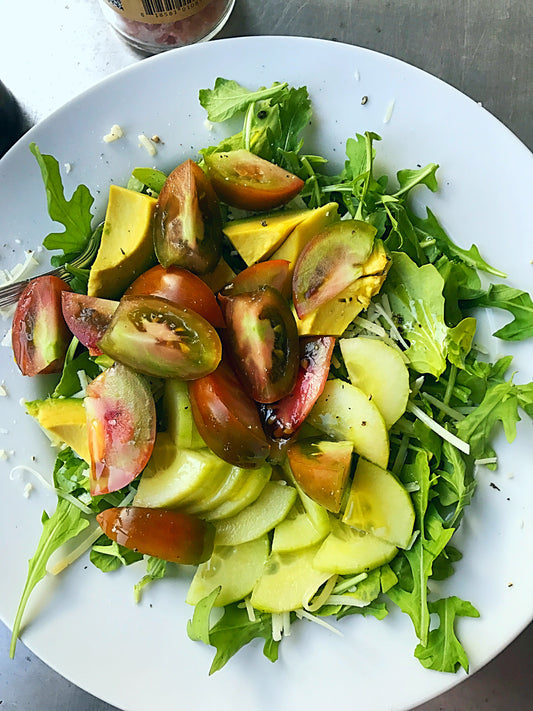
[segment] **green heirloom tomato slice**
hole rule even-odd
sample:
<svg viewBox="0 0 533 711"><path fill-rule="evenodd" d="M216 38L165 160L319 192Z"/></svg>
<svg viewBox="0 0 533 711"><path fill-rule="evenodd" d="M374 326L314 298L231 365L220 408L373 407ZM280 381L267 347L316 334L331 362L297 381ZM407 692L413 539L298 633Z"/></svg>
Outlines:
<svg viewBox="0 0 533 711"><path fill-rule="evenodd" d="M101 355L102 351L98 348L97 344L104 334L118 305L118 301L111 300L68 291L63 291L62 296L62 312L67 325L71 332L81 343L89 349L91 355Z"/></svg>
<svg viewBox="0 0 533 711"><path fill-rule="evenodd" d="M172 377L188 380L203 377L216 369L221 357L221 344L219 336L213 326L197 313L189 309L180 307L160 297L146 296L124 296L120 302L106 331L98 345L105 354L142 373L157 377Z"/></svg>
<svg viewBox="0 0 533 711"><path fill-rule="evenodd" d="M255 291L223 297L223 307L226 323L225 343L235 370L239 375L244 388L255 401L261 403L272 403L289 394L295 385L299 364L299 346L297 329L294 317L288 303L276 289L266 286Z"/></svg>
<svg viewBox="0 0 533 711"><path fill-rule="evenodd" d="M156 265L139 276L131 285L124 295L149 295L164 298L179 306L191 309L204 318L217 328L224 327L224 322L221 311L214 294L210 288L201 278L184 268L173 266L166 268L160 265Z"/></svg>
<svg viewBox="0 0 533 711"><path fill-rule="evenodd" d="M364 264L371 255L376 229L373 225L357 220L343 220L331 224L309 241L302 251L296 263L293 278L293 299L297 314L300 319L333 298L362 275Z"/></svg>
<svg viewBox="0 0 533 711"><path fill-rule="evenodd" d="M85 402L88 442L91 462L90 481L91 496L100 495L121 489L133 480L145 467L151 455L155 441L156 425L156 416L154 400L150 389L144 377L118 362L104 371L87 386Z"/></svg>
<svg viewBox="0 0 533 711"><path fill-rule="evenodd" d="M32 376L39 374L58 372L62 369L66 352L71 339L71 335L63 317L61 306L61 295L63 291L71 291L70 285L57 277L48 275L34 279L26 286L19 299L15 312L12 325L12 346L15 360L23 375Z"/></svg>
<svg viewBox="0 0 533 711"><path fill-rule="evenodd" d="M229 205L240 208L250 210L266 211L286 204L302 190L304 183L300 178L272 163L244 149L233 150L233 151L212 153L205 156L205 160L209 177L214 189L220 198Z"/></svg>
<svg viewBox="0 0 533 711"><path fill-rule="evenodd" d="M168 177L159 195L155 210L153 226L154 246L158 261L165 267L173 265L184 267L197 274L204 274L211 271L216 267L221 253L222 223L218 199L207 177L200 167L192 160L187 160L176 168Z"/></svg>
<svg viewBox="0 0 533 711"><path fill-rule="evenodd" d="M243 389L238 379L226 363L222 362L216 371L205 377L189 382L189 392L193 416L199 432L206 443L220 458L234 465L246 468L258 467L263 464L270 452L270 448L262 428L255 404Z"/></svg>
<svg viewBox="0 0 533 711"><path fill-rule="evenodd" d="M172 562L189 565L196 565L207 560L212 553L215 529L213 525L191 515L179 511L138 507L120 507L107 509L96 516L97 520L104 533L118 544L141 553Z"/></svg>

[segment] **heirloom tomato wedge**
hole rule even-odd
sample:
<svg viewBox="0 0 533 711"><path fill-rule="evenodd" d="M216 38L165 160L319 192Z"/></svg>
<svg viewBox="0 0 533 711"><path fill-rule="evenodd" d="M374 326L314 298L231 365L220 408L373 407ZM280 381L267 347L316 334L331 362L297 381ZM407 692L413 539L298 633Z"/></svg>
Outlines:
<svg viewBox="0 0 533 711"><path fill-rule="evenodd" d="M222 200L231 206L249 210L265 211L284 205L297 195L302 189L305 182L295 175L245 149L239 149L225 152L216 152L204 155L209 177L215 191Z"/></svg>
<svg viewBox="0 0 533 711"><path fill-rule="evenodd" d="M166 268L160 265L156 265L139 276L126 291L124 295L150 295L164 298L179 306L191 309L204 318L217 328L224 327L224 320L214 293L204 281L190 271L181 267L173 266Z"/></svg>
<svg viewBox="0 0 533 711"><path fill-rule="evenodd" d="M260 404L259 409L265 429L274 440L286 440L293 436L304 421L323 390L328 377L331 359L335 342L335 337L322 336L324 337L309 337L300 339L300 360L296 383L291 393L276 402L269 404Z"/></svg>
<svg viewBox="0 0 533 711"><path fill-rule="evenodd" d="M120 363L116 363L111 367L104 371L88 385L84 402L86 417L89 449L91 461L90 480L90 491L93 496L119 490L128 484L143 470L151 455L155 441L156 427L156 412L152 393L144 377Z"/></svg>
<svg viewBox="0 0 533 711"><path fill-rule="evenodd" d="M155 209L153 227L154 247L158 261L165 267L173 265L184 267L197 274L203 274L211 271L216 267L221 253L222 223L218 199L208 178L200 167L193 160L187 160L176 168L167 178L159 195Z"/></svg>
<svg viewBox="0 0 533 711"><path fill-rule="evenodd" d="M98 345L105 354L144 374L162 378L171 377L187 380L202 377L216 369L221 357L221 344L219 336L213 326L195 311L177 306L166 299L152 296L123 296L105 333Z"/></svg>
<svg viewBox="0 0 533 711"><path fill-rule="evenodd" d="M103 336L118 305L118 301L80 294L74 292L64 291L62 295L62 312L67 325L71 332L81 343L89 349L91 355L101 355L102 353L97 344Z"/></svg>
<svg viewBox="0 0 533 711"><path fill-rule="evenodd" d="M215 530L213 525L196 517L180 511L129 506L125 507L109 508L97 515L97 520L104 533L112 540L125 547L167 561L188 565L196 565L208 559L212 553Z"/></svg>
<svg viewBox="0 0 533 711"><path fill-rule="evenodd" d="M226 286L222 291L222 296L254 291L264 286L270 286L278 290L284 297L290 298L292 289L292 279L290 269L290 263L288 260L281 259L259 262L248 267L235 276L231 283Z"/></svg>
<svg viewBox="0 0 533 711"><path fill-rule="evenodd" d="M200 434L208 446L222 459L234 465L246 468L259 467L269 455L270 448L262 428L255 403L246 393L234 373L226 363L222 362L214 372L202 378L189 382L188 386L194 420Z"/></svg>
<svg viewBox="0 0 533 711"><path fill-rule="evenodd" d="M255 291L221 297L226 324L225 340L230 360L240 377L244 388L255 401L263 403L272 403L289 394L295 385L299 365L297 325L287 300L277 290L269 286L265 286Z"/></svg>
<svg viewBox="0 0 533 711"><path fill-rule="evenodd" d="M23 375L31 376L61 371L71 335L63 317L61 306L61 294L65 291L71 291L70 286L58 277L47 275L32 280L26 287L19 298L12 324L12 346L15 360Z"/></svg>

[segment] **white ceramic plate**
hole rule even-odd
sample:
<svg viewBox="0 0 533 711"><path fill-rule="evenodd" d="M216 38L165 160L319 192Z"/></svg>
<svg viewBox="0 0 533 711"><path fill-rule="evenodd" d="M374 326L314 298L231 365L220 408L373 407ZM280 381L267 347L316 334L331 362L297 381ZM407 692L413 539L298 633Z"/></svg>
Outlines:
<svg viewBox="0 0 533 711"><path fill-rule="evenodd" d="M381 134L378 164L390 172L435 161L440 164L441 191L435 196L424 190L418 193L421 205L427 201L456 241L467 248L475 241L490 261L509 273L512 285L532 288L530 209L522 190L531 181L532 157L524 146L480 106L431 76L388 57L347 45L310 39L255 37L214 42L171 52L140 63L104 81L37 126L0 161L0 268L10 268L20 260L24 248L37 246L52 227L46 214L45 196L37 165L27 146L32 141L72 169L64 178L68 194L80 181L89 186L101 217L110 182L122 183L135 165L153 165L167 170L221 137L220 129L209 130L197 100L199 88L212 87L217 76L232 78L251 88L286 80L294 85L308 85L316 114L306 140L307 149L329 156L335 169L343 163L345 138L369 129ZM119 707L132 711L150 708L202 708L263 710L305 708L309 711L349 704L373 711L406 709L439 694L465 677L427 672L412 655L416 642L409 619L394 611L384 622L354 616L339 623L343 638L306 623L294 625L291 637L283 641L279 662L270 664L256 642L233 659L224 670L209 678L207 673L214 650L188 640L185 629L192 610L184 603L188 575L154 585L137 607L132 600L132 586L141 573L132 567L106 576L82 559L58 579L48 579L35 591L27 611L23 640L46 662L77 685ZM530 513L533 508L533 479L530 475L531 423L522 422L513 448L500 441L500 470L483 474L459 540L465 556L444 592L471 600L481 612L480 620L460 619L459 629L474 671L491 659L527 625L533 614L533 532ZM0 349L0 381L4 382L9 396L0 398L0 448L12 452L7 461L0 461L0 538L2 545L0 616L10 626L38 536L42 508L53 510L55 500L36 486L28 499L23 496L25 480L11 481L8 474L15 464L30 464L42 471L50 471L54 456L43 435L22 411L18 400L37 397L44 385L19 376L8 347ZM533 347L492 343L492 353L515 352L519 381L532 379ZM164 142L153 160L137 145L139 133L158 134ZM125 138L109 145L101 139L115 122L124 127ZM497 313L489 329L504 319ZM9 324L2 323L2 337Z"/></svg>

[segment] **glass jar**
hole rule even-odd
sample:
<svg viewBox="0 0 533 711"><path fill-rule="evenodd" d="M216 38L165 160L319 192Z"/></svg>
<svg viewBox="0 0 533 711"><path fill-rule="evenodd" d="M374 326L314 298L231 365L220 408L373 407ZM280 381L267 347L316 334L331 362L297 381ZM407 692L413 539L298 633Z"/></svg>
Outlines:
<svg viewBox="0 0 533 711"><path fill-rule="evenodd" d="M227 20L233 8L235 0L100 0L100 4L105 17L115 30L132 46L146 53L152 54L210 39L219 32Z"/></svg>

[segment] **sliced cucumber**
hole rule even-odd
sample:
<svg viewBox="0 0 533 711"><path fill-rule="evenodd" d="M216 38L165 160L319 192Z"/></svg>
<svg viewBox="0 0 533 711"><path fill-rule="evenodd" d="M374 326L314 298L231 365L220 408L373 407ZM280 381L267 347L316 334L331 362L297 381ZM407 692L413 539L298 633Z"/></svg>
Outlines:
<svg viewBox="0 0 533 711"><path fill-rule="evenodd" d="M205 448L206 445L197 428L193 418L187 383L176 379L166 379L163 401L163 405L166 421L166 427L167 431L178 448L196 449Z"/></svg>
<svg viewBox="0 0 533 711"><path fill-rule="evenodd" d="M271 551L280 553L293 551L313 545L322 541L330 531L329 517L325 509L317 505L318 509L322 512L321 516L315 516L313 520L298 500L285 519L275 527Z"/></svg>
<svg viewBox="0 0 533 711"><path fill-rule="evenodd" d="M345 524L332 518L332 530L320 546L311 563L316 570L331 574L355 574L372 570L392 560L397 552L397 548L393 545L364 532L358 531Z"/></svg>
<svg viewBox="0 0 533 711"><path fill-rule="evenodd" d="M217 521L233 517L256 500L263 490L265 486L270 479L272 472L272 468L268 463L257 469L246 469L242 483L226 500L219 504L216 508L207 510L203 516L208 520Z"/></svg>
<svg viewBox="0 0 533 711"><path fill-rule="evenodd" d="M251 600L253 607L259 610L275 613L301 609L313 597L320 586L332 575L328 572L323 572L313 567L313 562L320 544L300 550L296 553L272 553L267 561L265 571L253 589Z"/></svg>
<svg viewBox="0 0 533 711"><path fill-rule="evenodd" d="M407 367L399 351L380 340L368 337L358 336L359 337L341 339L339 343L350 381L368 395L377 406L385 421L387 428L391 427L405 411L409 395L409 375Z"/></svg>
<svg viewBox="0 0 533 711"><path fill-rule="evenodd" d="M389 455L389 443L388 434L384 420L377 407L362 390L349 383L336 379L328 380L323 391L308 417L309 423L336 440L348 440L353 441L355 452L383 467L387 466Z"/></svg>
<svg viewBox="0 0 533 711"><path fill-rule="evenodd" d="M193 504L212 495L219 488L221 480L231 472L231 465L225 462L207 449L192 450L188 449L178 449L168 433L162 432L157 437L152 456L140 479L138 490L133 505L157 508L168 508L183 507L187 504Z"/></svg>
<svg viewBox="0 0 533 711"><path fill-rule="evenodd" d="M271 530L281 521L285 518L295 502L297 495L296 489L281 481L269 481L257 499L235 516L221 521L216 524L216 532L215 541L216 545L238 545L259 537Z"/></svg>
<svg viewBox="0 0 533 711"><path fill-rule="evenodd" d="M195 605L219 586L221 588L214 605L221 607L244 598L251 592L254 586L261 576L270 551L269 537L265 535L237 546L216 546L209 560L199 565L190 586L186 600L190 605Z"/></svg>
<svg viewBox="0 0 533 711"><path fill-rule="evenodd" d="M188 512L192 514L197 514L201 515L213 511L218 507L229 500L237 498L237 494L242 487L250 470L233 465L230 471L221 484L218 490L211 496L205 497L197 504L188 507Z"/></svg>
<svg viewBox="0 0 533 711"><path fill-rule="evenodd" d="M343 518L343 522L357 529L371 534L400 548L406 548L411 540L415 518L414 508L409 494L393 474L361 458L360 457L353 479Z"/></svg>

